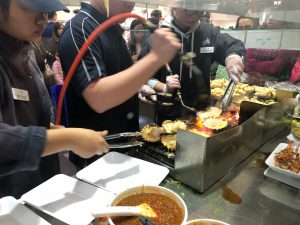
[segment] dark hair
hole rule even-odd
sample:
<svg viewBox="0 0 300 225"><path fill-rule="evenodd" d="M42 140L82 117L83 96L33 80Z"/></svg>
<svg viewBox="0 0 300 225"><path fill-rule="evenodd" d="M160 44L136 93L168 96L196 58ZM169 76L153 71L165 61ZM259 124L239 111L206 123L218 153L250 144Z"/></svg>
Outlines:
<svg viewBox="0 0 300 225"><path fill-rule="evenodd" d="M152 11L150 15L151 17L155 17L160 18L162 17L162 13L161 10L156 9Z"/></svg>
<svg viewBox="0 0 300 225"><path fill-rule="evenodd" d="M236 23L235 29L240 29L240 28L239 24L241 19L249 19L253 21L253 28L249 28L252 29L253 29L257 27L259 23L258 19L256 18L241 16L239 16Z"/></svg>
<svg viewBox="0 0 300 225"><path fill-rule="evenodd" d="M56 16L57 16L57 13L55 12L49 12L48 15L48 19L51 20Z"/></svg>
<svg viewBox="0 0 300 225"><path fill-rule="evenodd" d="M162 16L162 14L160 10L155 9L155 10L152 11L149 18L148 19L149 21L155 25L158 25L159 21Z"/></svg>
<svg viewBox="0 0 300 225"><path fill-rule="evenodd" d="M54 25L54 29L53 27L55 35L58 37L59 37L58 30L60 26L63 26L63 24L59 22L56 22Z"/></svg>
<svg viewBox="0 0 300 225"><path fill-rule="evenodd" d="M6 17L8 14L9 10L10 0L0 0L0 10Z"/></svg>
<svg viewBox="0 0 300 225"><path fill-rule="evenodd" d="M135 44L136 42L135 38L134 31L133 31L136 26L138 25L142 25L143 29L147 30L146 29L146 26L144 22L142 20L138 19L135 19L131 22L130 27L130 39L128 43L128 45L129 51L131 55L135 55L136 53L136 48ZM142 45L147 37L145 34L142 40ZM146 34L146 31L145 32Z"/></svg>
<svg viewBox="0 0 300 225"><path fill-rule="evenodd" d="M133 30L136 26L141 24L145 30L146 26L145 24L142 20L138 19L134 19L134 21L133 19L130 25L130 30Z"/></svg>
<svg viewBox="0 0 300 225"><path fill-rule="evenodd" d="M201 11L202 15L200 18L201 23L202 22L205 22L210 23L210 12L206 11Z"/></svg>
<svg viewBox="0 0 300 225"><path fill-rule="evenodd" d="M74 14L78 14L80 10L81 9L74 9L73 12Z"/></svg>

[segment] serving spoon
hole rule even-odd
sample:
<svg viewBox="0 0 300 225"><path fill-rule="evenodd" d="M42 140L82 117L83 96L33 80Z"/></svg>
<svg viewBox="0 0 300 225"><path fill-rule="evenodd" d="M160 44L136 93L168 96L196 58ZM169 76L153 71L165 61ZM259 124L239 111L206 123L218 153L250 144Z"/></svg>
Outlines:
<svg viewBox="0 0 300 225"><path fill-rule="evenodd" d="M103 208L92 210L92 215L95 217L101 217L120 216L143 216L151 218L154 218L158 216L157 213L146 203L144 203L137 206L111 206Z"/></svg>

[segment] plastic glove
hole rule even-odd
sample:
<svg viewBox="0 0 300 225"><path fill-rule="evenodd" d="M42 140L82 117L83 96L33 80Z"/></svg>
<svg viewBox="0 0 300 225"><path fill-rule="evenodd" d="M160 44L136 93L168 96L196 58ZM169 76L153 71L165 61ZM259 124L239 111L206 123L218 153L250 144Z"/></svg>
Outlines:
<svg viewBox="0 0 300 225"><path fill-rule="evenodd" d="M243 74L244 66L242 58L238 55L229 55L231 56L227 57L225 62L227 71L230 76L234 81L236 83L238 83L240 80L240 76Z"/></svg>
<svg viewBox="0 0 300 225"><path fill-rule="evenodd" d="M133 55L132 58L133 63L136 63L138 59L138 55Z"/></svg>
<svg viewBox="0 0 300 225"><path fill-rule="evenodd" d="M141 101L149 104L154 104L157 100L157 96L155 95L145 96L142 94L154 94L156 93L154 89L153 90L150 86L146 85L144 85L139 89L138 93L138 97ZM148 99L150 98L151 100Z"/></svg>
<svg viewBox="0 0 300 225"><path fill-rule="evenodd" d="M181 87L180 80L179 82L179 77L176 73L175 75L170 75L166 77L166 87L164 91L164 92L168 92L170 93L174 91L176 89L180 89Z"/></svg>

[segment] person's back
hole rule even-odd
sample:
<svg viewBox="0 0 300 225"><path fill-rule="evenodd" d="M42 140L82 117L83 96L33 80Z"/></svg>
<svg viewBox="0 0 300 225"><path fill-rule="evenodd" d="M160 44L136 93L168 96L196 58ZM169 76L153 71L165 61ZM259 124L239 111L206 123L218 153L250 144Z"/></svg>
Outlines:
<svg viewBox="0 0 300 225"><path fill-rule="evenodd" d="M115 133L129 131L135 131L139 129L138 122L138 106L137 91L164 62L169 60L175 53L180 45L172 33L166 30L156 30L154 33L157 41L154 42L156 47L146 58L143 62L139 62L132 66L132 61L129 52L122 34L123 30L116 23L99 35L91 45L81 61L71 81L71 85L68 89L67 96L69 125L75 127L88 127L92 129L106 129L111 133ZM109 9L105 7L104 1L92 0L89 3L83 3L80 12L67 23L64 30L59 43L59 53L63 69L65 73L69 70L79 50L91 33L102 23L107 19L107 15L112 16L125 11L130 11L134 8L134 3L124 2L121 0L116 0L111 2ZM77 165L81 167L97 158L90 159L86 161L77 158ZM162 48L157 46L159 42L163 44Z"/></svg>
<svg viewBox="0 0 300 225"><path fill-rule="evenodd" d="M103 113L98 113L89 107L81 94L91 80L95 80L103 76L109 76L125 69L132 65L132 62L122 35L122 31L119 25L115 25L104 32L97 38L91 46L92 50L85 55L85 59L79 67L79 72L75 74L67 93L68 114L68 123L70 127L84 127L96 130L109 130L110 133L116 133L128 131L136 131L138 128L138 100L136 95L127 101ZM78 14L67 23L63 32L59 45L59 53L63 70L66 73L69 69L74 59L78 52L77 49L81 47L86 39L97 26L106 20L105 16L103 15L90 5L86 3L82 3L82 7ZM85 25L83 32L81 27L84 20Z"/></svg>

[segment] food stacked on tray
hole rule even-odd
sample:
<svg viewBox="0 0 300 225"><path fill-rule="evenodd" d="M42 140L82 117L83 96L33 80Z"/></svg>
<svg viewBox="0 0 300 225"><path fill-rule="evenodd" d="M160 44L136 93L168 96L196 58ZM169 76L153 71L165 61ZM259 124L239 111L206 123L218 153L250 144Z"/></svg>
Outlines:
<svg viewBox="0 0 300 225"><path fill-rule="evenodd" d="M282 169L291 171L292 172L300 175L300 154L297 149L293 147L293 143L291 142L290 142L285 149L281 150L281 151L276 153L274 159L275 166Z"/></svg>
<svg viewBox="0 0 300 225"><path fill-rule="evenodd" d="M176 134L179 129L186 130L191 132L205 137L209 137L217 133L230 128L238 124L238 112L226 112L225 114L221 114L221 109L214 107L210 107L203 111L198 112L196 117L188 120L177 120L173 121L169 120L165 120L162 124L162 127L154 124L147 125L142 128L141 131L142 138L147 142L151 143L155 143L160 142L167 150L171 151L175 151L176 147Z"/></svg>
<svg viewBox="0 0 300 225"><path fill-rule="evenodd" d="M154 124L152 125L146 125L146 126L142 128L141 133L142 136L145 141L150 142L161 142L163 146L164 146L169 150L174 151L176 148L176 133L178 129L181 129L186 130L187 128L187 124L185 121L179 120L173 121L169 120L165 120L162 124L162 126L160 127Z"/></svg>
<svg viewBox="0 0 300 225"><path fill-rule="evenodd" d="M265 175L272 178L289 185L300 189L300 150L296 143L290 141L289 144L282 143L278 145L274 151L270 155L265 162L270 167L265 171Z"/></svg>
<svg viewBox="0 0 300 225"><path fill-rule="evenodd" d="M241 83L239 83L235 88L233 95L232 103L235 105L239 106L242 101L246 101L255 102L255 103L267 105L275 103L275 94L276 92L274 88L255 86L251 86L247 84ZM224 79L218 79L216 80L212 80L211 83L211 92L212 98L219 99L222 95L223 94L228 83L228 81Z"/></svg>

